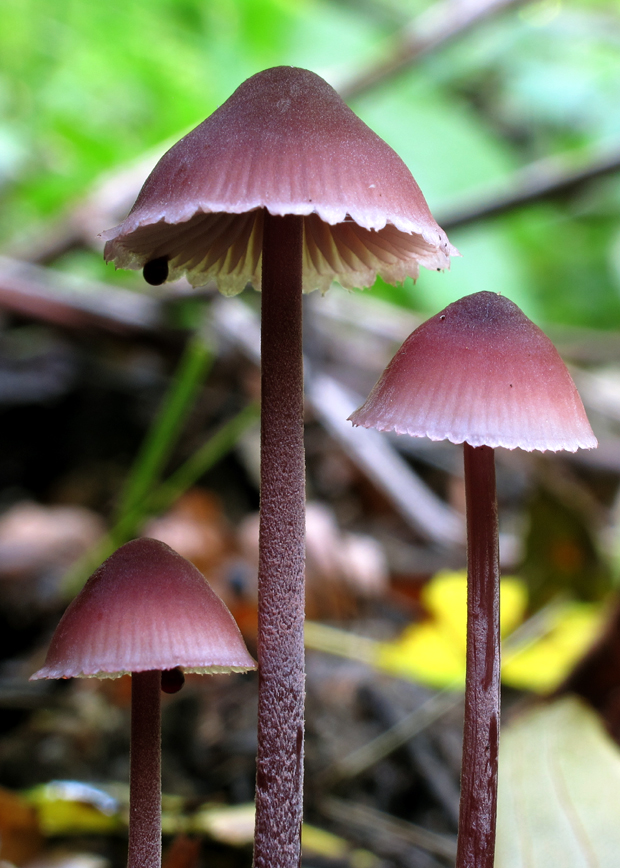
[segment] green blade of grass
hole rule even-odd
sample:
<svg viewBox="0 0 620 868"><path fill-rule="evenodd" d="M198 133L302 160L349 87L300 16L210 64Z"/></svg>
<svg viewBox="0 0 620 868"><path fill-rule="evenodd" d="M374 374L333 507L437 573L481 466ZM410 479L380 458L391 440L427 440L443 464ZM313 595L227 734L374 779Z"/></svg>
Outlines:
<svg viewBox="0 0 620 868"><path fill-rule="evenodd" d="M153 512L161 512L167 509L178 497L192 486L206 471L212 467L236 444L243 433L259 418L260 410L258 404L250 404L225 424L217 431L165 481L161 483L147 500L149 510Z"/></svg>
<svg viewBox="0 0 620 868"><path fill-rule="evenodd" d="M159 480L164 467L177 441L180 432L193 406L196 395L213 361L213 350L199 332L189 339L171 386L163 401L158 414L144 441L132 467L121 495L116 515L117 522L122 522L125 516L131 514L152 490Z"/></svg>
<svg viewBox="0 0 620 868"><path fill-rule="evenodd" d="M232 449L246 430L259 418L259 406L252 403L227 422L217 431L165 481L158 486L139 503L119 517L114 526L89 553L69 570L63 581L62 594L69 600L79 592L90 573L120 546L137 535L141 527L148 518L167 509L205 473L210 469Z"/></svg>

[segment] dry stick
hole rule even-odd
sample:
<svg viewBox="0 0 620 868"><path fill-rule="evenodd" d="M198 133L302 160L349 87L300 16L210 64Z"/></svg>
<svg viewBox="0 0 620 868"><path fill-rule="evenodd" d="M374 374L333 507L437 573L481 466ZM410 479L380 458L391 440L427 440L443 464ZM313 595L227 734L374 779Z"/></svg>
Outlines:
<svg viewBox="0 0 620 868"><path fill-rule="evenodd" d="M377 437L351 437L352 428L345 418L361 400L326 374L306 375L306 400L322 423L360 468L367 472L372 469L375 480L405 518L415 529L433 542L444 546L458 544L465 539L459 516L417 478L408 464L398 456L393 446L376 432L363 430L370 435L377 433ZM237 299L216 299L211 306L212 317L217 332L238 344L249 359L256 362L260 361L260 342L258 321L250 307ZM361 438L366 442L360 446Z"/></svg>
<svg viewBox="0 0 620 868"><path fill-rule="evenodd" d="M161 861L161 715L160 707L161 671L132 672L130 775L129 837L128 856L128 868L159 868Z"/></svg>
<svg viewBox="0 0 620 868"><path fill-rule="evenodd" d="M378 848L387 856L386 850L394 852L394 844L396 851L404 843L415 846L453 861L455 857L456 843L452 836L431 831L363 804L334 797L329 797L321 800L318 808L323 815L332 819L346 827L348 838L352 829L361 831L365 839L371 843L373 849Z"/></svg>
<svg viewBox="0 0 620 868"><path fill-rule="evenodd" d="M258 644L259 681L258 740L254 866L258 868L295 868L299 865L302 810L304 704L304 598L305 466L303 432L302 296L302 258L303 218L296 216L274 217L265 212L262 263L261 409L261 499L260 504Z"/></svg>
<svg viewBox="0 0 620 868"><path fill-rule="evenodd" d="M103 282L87 280L49 268L45 268L0 255L0 306L21 315L59 324L65 328L102 330L124 335L152 333L162 329L164 322L159 301L154 298L112 286Z"/></svg>
<svg viewBox="0 0 620 868"><path fill-rule="evenodd" d="M579 191L584 185L610 174L617 174L620 170L620 150L616 148L602 150L585 165L571 165L571 156L565 154L545 158L527 165L512 175L507 188L484 194L478 198L472 197L470 202L459 208L455 207L441 219L440 225L447 230L457 228L497 217L537 203L569 196Z"/></svg>
<svg viewBox="0 0 620 868"><path fill-rule="evenodd" d="M465 695L465 711L458 843L456 868L492 868L494 860L496 817L500 700L499 566L498 519L495 477L494 450L487 446L473 447L465 442L464 449L468 551L467 669Z"/></svg>

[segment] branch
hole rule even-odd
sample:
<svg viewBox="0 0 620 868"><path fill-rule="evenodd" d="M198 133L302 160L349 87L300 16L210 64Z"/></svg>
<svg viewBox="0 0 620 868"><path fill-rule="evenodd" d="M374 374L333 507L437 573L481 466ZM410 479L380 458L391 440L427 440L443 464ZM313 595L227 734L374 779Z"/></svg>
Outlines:
<svg viewBox="0 0 620 868"><path fill-rule="evenodd" d="M319 809L323 815L362 835L365 840L371 840L373 849L384 851L385 846L413 846L453 861L456 853L456 845L452 836L431 831L363 804L330 796L321 802Z"/></svg>
<svg viewBox="0 0 620 868"><path fill-rule="evenodd" d="M363 70L339 88L340 95L347 101L367 92L400 74L415 63L419 58L430 53L450 40L465 33L480 22L513 6L521 5L525 0L445 0L433 4L411 24L406 25L392 41L390 46L386 49L386 58Z"/></svg>
<svg viewBox="0 0 620 868"><path fill-rule="evenodd" d="M388 440L376 431L352 427L346 418L363 399L351 393L329 376L310 371L311 366L306 363L306 398L323 425L357 465L380 487L409 525L440 548L449 549L463 544L464 530L461 516L433 493L400 456ZM211 310L214 325L218 333L239 346L248 358L258 363L260 359L260 344L258 319L248 306L236 299L217 299L212 303Z"/></svg>
<svg viewBox="0 0 620 868"><path fill-rule="evenodd" d="M470 202L439 217L438 222L446 231L514 211L538 202L556 199L573 194L595 179L620 171L620 149L615 149L607 152L601 151L590 163L578 167L574 167L574 160L565 155L547 158L531 164L513 174L508 188L472 198Z"/></svg>
<svg viewBox="0 0 620 868"><path fill-rule="evenodd" d="M0 307L20 315L32 317L71 329L94 328L118 334L156 332L163 326L160 303L152 297L92 281L88 281L46 268L0 256Z"/></svg>

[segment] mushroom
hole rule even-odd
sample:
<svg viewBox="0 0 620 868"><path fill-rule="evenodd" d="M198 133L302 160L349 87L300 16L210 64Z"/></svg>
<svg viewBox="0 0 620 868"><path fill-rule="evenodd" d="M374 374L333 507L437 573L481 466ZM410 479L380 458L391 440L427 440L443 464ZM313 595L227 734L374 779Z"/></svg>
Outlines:
<svg viewBox="0 0 620 868"><path fill-rule="evenodd" d="M572 379L553 344L509 299L490 292L479 292L455 302L417 328L402 345L371 392L365 404L350 417L353 424L419 437L463 443L467 520L468 609L467 624L467 664L457 868L491 868L494 858L500 695L499 570L498 521L494 457L494 448L552 451L597 447L597 442Z"/></svg>
<svg viewBox="0 0 620 868"><path fill-rule="evenodd" d="M378 275L391 282L417 277L420 264L432 270L446 269L455 250L432 217L420 189L402 160L347 107L335 91L317 75L304 69L277 67L251 77L215 112L165 154L146 181L127 219L106 234L105 258L119 267L142 268L147 282L158 284L185 274L194 286L213 280L224 294L238 294L248 282L262 289L261 490L258 656L260 665L255 854L257 868L295 867L299 864L303 777L304 621L304 521L305 469L303 433L302 290L327 289L334 278L347 288L372 285Z"/></svg>
<svg viewBox="0 0 620 868"><path fill-rule="evenodd" d="M143 537L123 545L96 570L65 612L52 638L44 665L30 679L84 677L115 678L128 673L132 676L131 713L130 799L128 866L132 868L158 868L161 864L161 766L160 689L174 693L183 685L180 670L205 674L244 672L257 667L249 654L233 617L196 567L162 542Z"/></svg>

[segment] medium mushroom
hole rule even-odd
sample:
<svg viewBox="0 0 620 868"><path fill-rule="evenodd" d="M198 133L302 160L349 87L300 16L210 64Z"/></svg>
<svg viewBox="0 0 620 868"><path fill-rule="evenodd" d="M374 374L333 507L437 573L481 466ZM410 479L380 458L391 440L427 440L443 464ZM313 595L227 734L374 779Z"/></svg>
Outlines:
<svg viewBox="0 0 620 868"><path fill-rule="evenodd" d="M494 858L500 695L499 570L498 524L494 456L495 447L559 451L598 446L575 386L554 345L509 299L490 292L479 292L455 302L416 329L397 352L362 407L349 417L354 425L463 444L466 494L468 587L467 664L457 868L491 868Z"/></svg>
<svg viewBox="0 0 620 868"><path fill-rule="evenodd" d="M84 677L115 678L128 673L132 675L129 839L128 868L158 868L161 864L161 764L160 691L176 692L183 683L179 670L204 674L243 672L256 668L255 662L249 654L233 617L196 567L159 540L141 538L123 545L98 568L65 612L52 638L44 666L31 679Z"/></svg>
<svg viewBox="0 0 620 868"><path fill-rule="evenodd" d="M298 868L303 783L304 621L304 522L305 468L303 434L302 291L326 290L334 279L346 287L370 286L378 275L391 282L417 276L420 264L432 270L446 269L455 250L432 217L419 187L401 159L347 107L335 91L316 74L303 69L276 67L251 77L215 112L165 154L146 181L127 219L106 234L105 258L119 267L142 268L147 282L156 284L185 275L194 286L213 280L224 294L237 294L249 283L262 291L261 490L258 656L260 665L255 854L257 868Z"/></svg>

